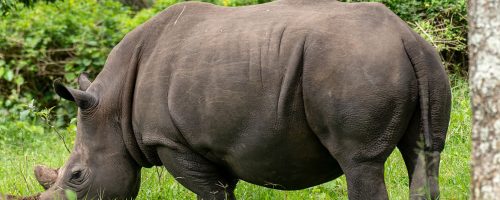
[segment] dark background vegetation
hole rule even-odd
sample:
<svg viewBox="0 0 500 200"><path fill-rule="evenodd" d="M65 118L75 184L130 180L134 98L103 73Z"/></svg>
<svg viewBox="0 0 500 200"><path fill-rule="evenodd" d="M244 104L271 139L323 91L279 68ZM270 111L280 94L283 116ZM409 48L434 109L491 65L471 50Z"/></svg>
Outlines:
<svg viewBox="0 0 500 200"><path fill-rule="evenodd" d="M56 124L61 126L75 116L75 106L59 99L53 92L52 85L54 79L61 78L67 83L74 86L76 77L82 72L89 72L93 78L101 70L108 54L114 45L118 43L124 35L135 27L170 5L182 1L178 0L70 0L22 0L16 1L0 0L0 122L8 120L30 119L34 117L31 112L26 112L27 105L43 108L55 107L56 119ZM467 34L466 7L466 0L370 0L384 3L388 7L437 48L448 72L456 76L466 77L467 71L467 55L466 38ZM227 6L237 6L269 2L271 0L207 0L205 1ZM347 2L359 2L363 0L343 0Z"/></svg>

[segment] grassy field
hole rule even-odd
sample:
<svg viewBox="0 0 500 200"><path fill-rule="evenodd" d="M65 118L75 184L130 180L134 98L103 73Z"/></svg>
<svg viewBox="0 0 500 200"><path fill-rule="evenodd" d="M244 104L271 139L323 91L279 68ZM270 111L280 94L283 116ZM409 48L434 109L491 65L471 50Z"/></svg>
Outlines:
<svg viewBox="0 0 500 200"><path fill-rule="evenodd" d="M44 190L36 182L32 168L37 164L43 164L54 167L58 167L62 165L69 155L55 131L48 131L39 124L29 121L7 121L0 119L0 193L6 194L25 195L33 194ZM441 199L469 199L470 173L470 167L469 162L471 150L471 112L469 102L468 84L465 80L458 78L452 78L453 102L451 121L445 149L442 155L440 174ZM256 186L243 182L239 182L236 193L238 199L257 199L261 200L288 199L292 200L307 199L347 199L347 192L345 179L343 176L338 179L318 186L298 191L279 191ZM195 195L182 187L162 168L151 168L142 170L142 185L138 199L195 199ZM385 176L390 199L408 199L408 179L406 170L400 154L397 149L390 157L385 166ZM69 146L74 136L74 124L65 130L58 131L68 136Z"/></svg>

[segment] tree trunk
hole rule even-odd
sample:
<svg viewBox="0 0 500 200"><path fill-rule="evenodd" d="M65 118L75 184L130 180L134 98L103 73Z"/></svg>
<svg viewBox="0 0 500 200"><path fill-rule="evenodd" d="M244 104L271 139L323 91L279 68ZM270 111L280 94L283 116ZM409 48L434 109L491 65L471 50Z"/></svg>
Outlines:
<svg viewBox="0 0 500 200"><path fill-rule="evenodd" d="M473 115L472 140L472 199L497 199L500 192L500 1L496 0L469 0L469 23L470 79L471 96Z"/></svg>

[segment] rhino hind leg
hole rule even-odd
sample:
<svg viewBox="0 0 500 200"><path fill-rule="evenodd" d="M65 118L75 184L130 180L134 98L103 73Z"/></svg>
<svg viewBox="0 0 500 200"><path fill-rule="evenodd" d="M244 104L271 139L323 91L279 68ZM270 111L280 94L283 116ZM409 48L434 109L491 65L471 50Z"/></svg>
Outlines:
<svg viewBox="0 0 500 200"><path fill-rule="evenodd" d="M427 199L439 199L439 192L438 177L440 157L440 151L426 152L424 149L424 141L423 134L421 134L420 117L420 112L415 112L407 131L399 143L398 146L406 165L409 177L410 185L410 199L414 200Z"/></svg>
<svg viewBox="0 0 500 200"><path fill-rule="evenodd" d="M384 180L384 162L377 163L373 162L369 162L367 163L358 163L351 165L353 167L344 167L345 174L348 186L348 193L349 199L375 199L379 200L384 199L388 199L387 189Z"/></svg>
<svg viewBox="0 0 500 200"><path fill-rule="evenodd" d="M158 147L157 150L159 156L163 164L169 172L169 173L173 175L178 182L196 194L199 200L216 199L214 200L235 199L234 190L238 180L222 172L220 168L209 161L200 155L191 151L190 149L177 146L176 148L162 147Z"/></svg>
<svg viewBox="0 0 500 200"><path fill-rule="evenodd" d="M388 199L388 195L384 177L384 164L390 154L396 147L396 141L393 145L391 140L382 144L376 143L377 145L364 144L365 140L352 140L348 142L344 142L340 139L338 139L338 135L346 135L351 132L348 132L344 134L336 134L332 133L330 138L326 138L319 137L325 147L329 150L332 157L337 160L345 175L348 187L348 196L350 200L376 199L381 200ZM393 140L396 136L390 132L385 132L378 130L380 131L366 131L366 133L370 133L373 135L383 135L378 137L387 136L386 138ZM324 136L328 134L316 134L320 136ZM363 148L365 147L373 147L371 148Z"/></svg>

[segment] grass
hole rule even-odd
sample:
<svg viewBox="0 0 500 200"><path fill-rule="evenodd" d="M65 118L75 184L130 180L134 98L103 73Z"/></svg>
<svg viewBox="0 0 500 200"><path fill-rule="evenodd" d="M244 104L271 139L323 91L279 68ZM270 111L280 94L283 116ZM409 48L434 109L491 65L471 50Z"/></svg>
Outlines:
<svg viewBox="0 0 500 200"><path fill-rule="evenodd" d="M34 177L33 168L36 164L43 164L54 167L58 167L62 165L69 154L64 147L59 138L53 131L49 131L32 122L22 121L5 121L0 120L0 193L6 194L25 195L33 194L44 190L37 183ZM471 132L471 113L469 101L469 94L467 82L461 78L452 77L452 83L453 101L451 119L445 150L442 155L440 174L441 199L469 199L470 176ZM347 199L347 191L345 177L343 177L321 185L298 191L282 191L263 188L241 181L236 190L237 199L257 199L261 200L282 199L292 200L311 199ZM142 170L142 184L138 199L195 199L195 195L177 183L164 168L157 167ZM408 199L409 192L407 172L399 152L396 150L387 161L385 167L385 177L390 199ZM74 137L74 124L66 130L59 130L67 136L70 142Z"/></svg>

